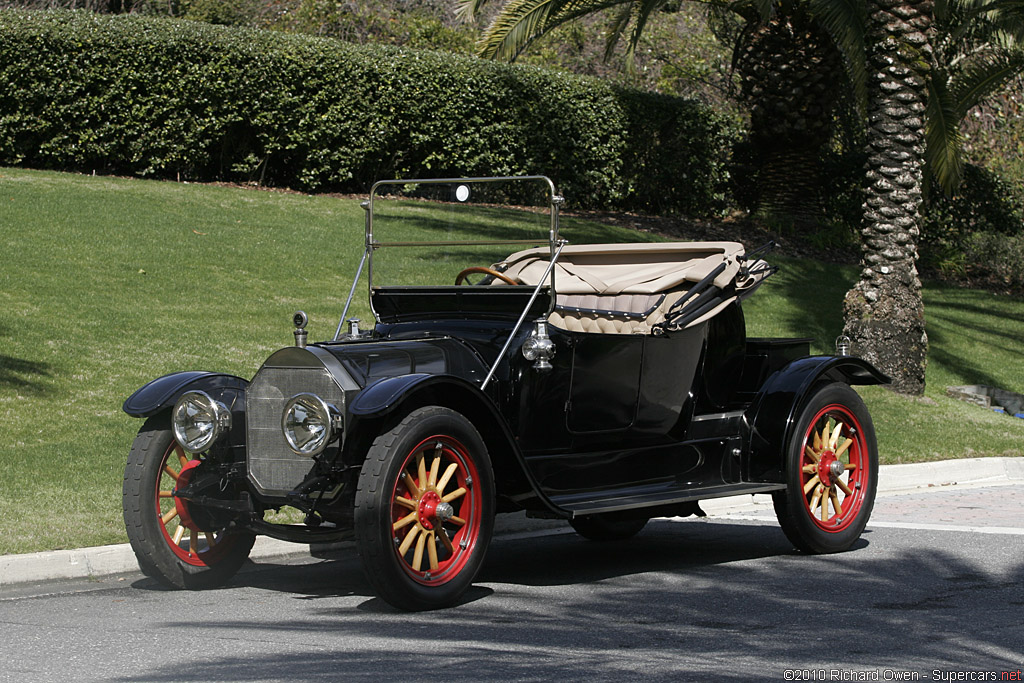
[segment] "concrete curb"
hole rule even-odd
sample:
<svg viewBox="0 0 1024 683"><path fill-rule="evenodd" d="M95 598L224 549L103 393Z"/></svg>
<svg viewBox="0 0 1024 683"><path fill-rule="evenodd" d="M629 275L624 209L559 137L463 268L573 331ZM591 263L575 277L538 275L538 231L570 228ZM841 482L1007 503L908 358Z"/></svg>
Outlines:
<svg viewBox="0 0 1024 683"><path fill-rule="evenodd" d="M79 579L117 574L138 573L138 566L129 544L114 545L14 555L0 556L0 588L18 584L56 580ZM963 459L913 464L881 466L879 480L879 495L889 495L940 487L944 490L951 486L973 487L1003 485L1024 481L1024 457L995 457ZM522 512L510 515L501 515L496 519L495 534L500 537L535 530L565 527L563 521L526 518ZM310 555L307 546L259 537L250 556L255 561ZM737 512L747 507L764 508L751 501L750 495L702 502L702 507L712 516Z"/></svg>

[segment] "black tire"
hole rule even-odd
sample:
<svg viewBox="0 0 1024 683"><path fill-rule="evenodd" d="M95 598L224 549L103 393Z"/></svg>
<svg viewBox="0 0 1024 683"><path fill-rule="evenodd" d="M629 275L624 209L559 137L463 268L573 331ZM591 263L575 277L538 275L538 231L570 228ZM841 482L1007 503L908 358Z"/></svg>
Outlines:
<svg viewBox="0 0 1024 683"><path fill-rule="evenodd" d="M570 524L577 534L591 541L617 541L631 538L641 531L649 519L623 517L612 514L600 514L578 517L571 520Z"/></svg>
<svg viewBox="0 0 1024 683"><path fill-rule="evenodd" d="M367 578L378 595L391 605L403 610L425 610L453 605L469 588L482 565L493 531L494 507L494 486L492 470L485 444L474 426L463 415L446 408L433 406L414 410L392 429L378 436L369 450L358 479L354 515L356 543Z"/></svg>
<svg viewBox="0 0 1024 683"><path fill-rule="evenodd" d="M787 537L799 550L809 553L832 553L847 550L860 537L870 516L877 488L878 466L878 450L872 420L860 396L845 383L831 383L818 386L806 401L786 449L786 490L772 494L777 517Z"/></svg>
<svg viewBox="0 0 1024 683"><path fill-rule="evenodd" d="M185 504L176 505L170 494L178 477L192 465L189 457L173 438L167 412L147 419L133 443L125 470L123 485L123 512L127 534L140 567L145 574L172 588L194 590L210 588L224 584L238 571L247 558L255 539L253 533L198 528Z"/></svg>

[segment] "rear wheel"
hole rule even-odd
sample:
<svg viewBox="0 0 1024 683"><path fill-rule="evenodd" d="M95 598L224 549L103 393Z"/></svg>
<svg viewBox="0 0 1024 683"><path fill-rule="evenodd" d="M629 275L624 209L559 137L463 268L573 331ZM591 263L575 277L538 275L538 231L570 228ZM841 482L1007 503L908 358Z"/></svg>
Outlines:
<svg viewBox="0 0 1024 683"><path fill-rule="evenodd" d="M125 470L123 485L123 514L130 543L143 572L170 587L195 590L221 585L231 578L246 560L256 537L248 532L228 532L203 522L203 510L173 496L172 492L185 486L202 461L189 456L173 438L167 414L148 418L133 443Z"/></svg>
<svg viewBox="0 0 1024 683"><path fill-rule="evenodd" d="M877 486L878 458L876 439L870 415L858 394L846 384L834 383L820 386L808 400L787 448L787 489L773 494L774 507L781 526L789 539L798 549L811 553L828 553L846 550L859 538L870 516Z"/></svg>
<svg viewBox="0 0 1024 683"><path fill-rule="evenodd" d="M570 524L579 535L589 540L596 541L609 541L624 540L632 537L641 531L649 519L644 518L627 518L610 513L584 516L571 519Z"/></svg>
<svg viewBox="0 0 1024 683"><path fill-rule="evenodd" d="M494 487L491 467L485 444L472 424L462 415L444 407L428 407L415 410L393 429L377 437L369 451L360 474L356 495L355 520L356 542L368 580L382 599L399 609L416 610L432 609L451 605L470 587L482 564L492 534L494 511Z"/></svg>

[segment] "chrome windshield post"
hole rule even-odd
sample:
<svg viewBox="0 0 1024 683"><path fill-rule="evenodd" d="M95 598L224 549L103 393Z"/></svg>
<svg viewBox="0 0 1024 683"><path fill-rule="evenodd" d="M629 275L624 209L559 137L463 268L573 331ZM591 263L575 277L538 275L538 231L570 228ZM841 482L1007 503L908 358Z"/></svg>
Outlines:
<svg viewBox="0 0 1024 683"><path fill-rule="evenodd" d="M532 306L549 275L551 275L552 297L554 297L554 266L563 248L567 245L567 240L559 240L546 270L539 280L528 302L483 382L480 387L482 391L486 389L498 366L505 356L517 333L527 316Z"/></svg>
<svg viewBox="0 0 1024 683"><path fill-rule="evenodd" d="M360 205L365 211L367 242L348 296L334 338L335 342L340 339L341 331L345 321L359 280L364 266L370 253L370 206L370 202L364 201Z"/></svg>

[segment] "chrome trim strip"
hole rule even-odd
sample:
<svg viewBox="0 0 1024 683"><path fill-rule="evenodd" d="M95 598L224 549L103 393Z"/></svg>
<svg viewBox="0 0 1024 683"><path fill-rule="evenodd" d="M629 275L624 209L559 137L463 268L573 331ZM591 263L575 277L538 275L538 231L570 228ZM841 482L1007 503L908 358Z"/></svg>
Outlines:
<svg viewBox="0 0 1024 683"><path fill-rule="evenodd" d="M699 415L692 416L691 422L698 422L716 420L732 419L742 417L745 413L744 409L730 412Z"/></svg>

